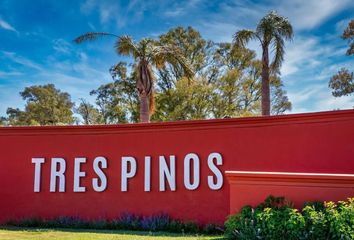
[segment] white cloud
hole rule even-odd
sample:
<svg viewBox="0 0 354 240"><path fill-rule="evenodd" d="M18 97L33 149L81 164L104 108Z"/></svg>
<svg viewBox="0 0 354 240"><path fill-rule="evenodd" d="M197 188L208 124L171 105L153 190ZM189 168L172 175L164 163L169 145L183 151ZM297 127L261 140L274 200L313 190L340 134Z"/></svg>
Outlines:
<svg viewBox="0 0 354 240"><path fill-rule="evenodd" d="M72 47L70 43L65 40L60 38L61 39L54 39L52 42L53 45L53 49L59 53L66 54L67 54L71 53L72 49Z"/></svg>
<svg viewBox="0 0 354 240"><path fill-rule="evenodd" d="M52 83L61 90L67 92L72 96L72 100L77 102L81 97L93 102L95 98L89 95L90 90L96 89L102 84L112 81L107 69L99 69L95 58L90 59L86 54L80 51L76 52L72 59L68 60L58 60L57 55L55 54L48 57L42 64L12 52L0 51L0 57L4 57L27 68L36 70L35 74L29 74L25 75L21 72L17 71L0 71L0 78L4 79L5 81L0 82L0 100L1 104L0 109L0 116L5 115L7 107L23 107L24 103L18 93L28 86L35 85L40 85ZM11 80L12 84L9 86L3 83L7 80Z"/></svg>
<svg viewBox="0 0 354 240"><path fill-rule="evenodd" d="M349 23L352 19L350 18L346 18L348 19L339 20L341 21L337 22L336 27L336 31L338 36L341 36L349 24Z"/></svg>
<svg viewBox="0 0 354 240"><path fill-rule="evenodd" d="M324 94L321 99L318 100L315 106L315 109L317 109L320 111L332 110L336 110L341 109L341 110L348 109L353 109L354 107L354 97L352 96L345 96L337 98L335 98L329 94Z"/></svg>
<svg viewBox="0 0 354 240"><path fill-rule="evenodd" d="M0 18L0 28L2 28L6 30L12 31L18 33L18 32L14 27L4 20Z"/></svg>
<svg viewBox="0 0 354 240"><path fill-rule="evenodd" d="M187 13L183 10L185 9L181 7L174 7L174 8L170 10L166 10L164 13L165 16L168 17L175 17L180 16L184 13Z"/></svg>
<svg viewBox="0 0 354 240"><path fill-rule="evenodd" d="M285 1L274 1L273 5L274 9L279 10L280 13L288 17L293 24L295 28L300 30L307 29L311 29L320 25L324 22L329 18L343 9L354 8L354 2L351 0L293 0L289 1L287 0Z"/></svg>
<svg viewBox="0 0 354 240"><path fill-rule="evenodd" d="M87 15L97 12L100 19L100 23L104 26L111 23L115 24L119 28L125 27L127 23L135 23L141 20L145 11L147 7L153 5L153 3L149 1L137 0L130 1L126 7L123 7L120 1L112 0L103 1L97 0L86 0L80 7L81 12ZM89 27L92 28L92 26Z"/></svg>
<svg viewBox="0 0 354 240"><path fill-rule="evenodd" d="M13 52L1 51L4 57L16 63L24 66L27 67L37 70L41 71L42 69L42 67L38 64L35 62L29 59L22 56L18 55L17 54Z"/></svg>
<svg viewBox="0 0 354 240"><path fill-rule="evenodd" d="M183 15L187 14L191 11L195 9L201 1L202 0L190 0L186 1L178 1L170 4L164 7L168 8L164 11L163 15L169 18L174 17L180 17Z"/></svg>
<svg viewBox="0 0 354 240"><path fill-rule="evenodd" d="M304 102L311 100L311 99L318 91L319 86L317 85L313 85L299 91L288 91L288 95L289 99L293 104L295 109L299 106L302 106Z"/></svg>
<svg viewBox="0 0 354 240"><path fill-rule="evenodd" d="M282 77L290 76L293 74L298 74L307 71L312 70L313 75L315 70L320 75L313 76L313 79L322 79L329 76L328 73L340 68L340 65L348 65L344 60L338 61L343 58L347 47L342 47L342 42L338 37L334 39L328 39L311 36L304 36L300 35L295 37L294 40L286 43L286 52L284 58L285 59L281 69ZM333 60L337 62L337 64L333 64Z"/></svg>
<svg viewBox="0 0 354 240"><path fill-rule="evenodd" d="M89 21L88 25L90 28L91 29L94 31L96 31L96 27L91 23Z"/></svg>
<svg viewBox="0 0 354 240"><path fill-rule="evenodd" d="M196 29L200 29L200 30L204 38L210 39L216 42L228 42L232 41L232 35L235 31L236 33L237 25L231 23L213 22L209 22L204 22Z"/></svg>
<svg viewBox="0 0 354 240"><path fill-rule="evenodd" d="M299 71L302 67L308 68L312 68L317 66L320 64L316 58L322 54L323 48L318 46L320 45L318 39L314 38L315 37L310 38L296 37L293 42L287 43L286 50L285 60L282 66L281 71L282 75L285 76L290 75Z"/></svg>
<svg viewBox="0 0 354 240"><path fill-rule="evenodd" d="M307 112L322 111L327 111L341 109L350 109L354 108L354 96L348 96L340 97L336 98L331 95L331 91L326 85L320 84L316 84L314 85L310 85L300 91L288 91L288 96L290 101L292 102L293 108L292 112L295 113Z"/></svg>
<svg viewBox="0 0 354 240"><path fill-rule="evenodd" d="M84 12L82 13L88 14L92 11L93 11L96 5L96 0L86 0L85 2L81 4L80 8L81 12Z"/></svg>
<svg viewBox="0 0 354 240"><path fill-rule="evenodd" d="M215 13L206 13L197 24L198 28L214 41L230 39L232 35L236 30L243 29L255 29L258 22L267 12L274 10L278 11L282 16L288 17L295 30L310 30L321 25L337 13L344 9L354 9L354 2L351 0L300 0L271 0L264 3L256 3L246 0L233 0L235 1L221 2L218 7L220 10ZM178 16L182 9L176 8L173 10L168 10L166 13ZM183 8L183 14L191 14L191 10L187 8Z"/></svg>
<svg viewBox="0 0 354 240"><path fill-rule="evenodd" d="M18 71L11 71L3 72L5 71L0 71L0 78L3 77L16 76L23 75L23 73Z"/></svg>

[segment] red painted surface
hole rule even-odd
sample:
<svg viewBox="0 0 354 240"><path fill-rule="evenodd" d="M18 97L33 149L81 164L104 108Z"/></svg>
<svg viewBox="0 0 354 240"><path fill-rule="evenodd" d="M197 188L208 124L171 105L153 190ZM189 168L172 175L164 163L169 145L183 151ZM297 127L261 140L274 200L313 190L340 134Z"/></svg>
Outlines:
<svg viewBox="0 0 354 240"><path fill-rule="evenodd" d="M354 110L341 111L266 117L144 124L136 124L101 126L26 127L0 128L0 221L12 218L37 216L48 217L67 215L77 215L90 218L113 218L125 211L139 214L152 214L158 212L165 212L176 218L188 220L197 220L203 224L212 221L222 223L229 212L229 186L225 177L223 188L218 191L211 191L207 185L207 175L211 174L207 164L207 156L212 152L222 153L224 163L220 170L297 172L332 173L354 173ZM176 154L177 170L177 191L158 192L158 156L162 155L166 157ZM201 160L201 180L199 188L193 191L185 190L183 183L183 158L188 153L197 153ZM49 193L50 161L51 157L63 157L67 164L65 193ZM108 160L108 169L104 170L108 179L107 191L100 193L94 192L91 186L91 178L96 177L92 169L92 162L96 156L105 156ZM121 156L134 156L138 162L137 175L129 181L129 192L120 192ZM87 187L86 193L73 193L74 157L87 157L87 163L83 165L82 170L86 171L86 177L82 179L82 185ZM42 169L41 193L33 193L34 166L31 162L32 157L46 157ZM144 156L152 156L152 192L144 192ZM245 193L239 192L238 197L243 198Z"/></svg>
<svg viewBox="0 0 354 240"><path fill-rule="evenodd" d="M294 203L294 207L301 209L304 203L310 201L334 201L345 200L348 198L354 197L354 174L331 174L297 173L257 172L228 172L227 170L226 174L230 187L230 213L238 212L241 208L247 205L255 206L264 201L266 197L270 195L277 196L282 196Z"/></svg>

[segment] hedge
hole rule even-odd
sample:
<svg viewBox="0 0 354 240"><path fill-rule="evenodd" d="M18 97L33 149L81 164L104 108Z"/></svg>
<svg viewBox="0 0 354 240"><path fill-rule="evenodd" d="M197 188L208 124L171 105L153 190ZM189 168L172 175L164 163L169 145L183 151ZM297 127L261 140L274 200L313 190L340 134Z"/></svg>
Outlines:
<svg viewBox="0 0 354 240"><path fill-rule="evenodd" d="M148 231L156 232L161 231L176 233L186 233L219 234L223 234L223 227L213 223L211 223L204 225L200 225L193 221L184 221L173 219L168 215L163 213L147 216L141 216L130 213L123 213L118 217L110 220L104 219L85 219L73 216L65 216L49 219L36 217L12 220L6 222L5 226L23 227L30 228L60 228L83 229L93 229L116 230L125 230Z"/></svg>
<svg viewBox="0 0 354 240"><path fill-rule="evenodd" d="M282 197L278 197L269 196L266 200L255 208L248 206L243 207L239 213L229 216L225 224L225 236L229 239L261 239L272 240L276 239L281 240L296 240L307 239L311 240L328 239L341 239L345 240L354 239L354 198L350 198L346 201L332 202L314 202L306 203L301 211L294 208L291 202L287 201Z"/></svg>

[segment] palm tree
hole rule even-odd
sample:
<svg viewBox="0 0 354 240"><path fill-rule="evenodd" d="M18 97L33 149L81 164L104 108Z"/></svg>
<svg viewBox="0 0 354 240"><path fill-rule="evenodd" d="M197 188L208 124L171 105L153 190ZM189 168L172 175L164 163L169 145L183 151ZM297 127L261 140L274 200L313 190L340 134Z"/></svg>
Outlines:
<svg viewBox="0 0 354 240"><path fill-rule="evenodd" d="M261 89L262 95L262 115L270 115L270 92L269 79L270 71L279 72L280 67L284 58L284 40L291 40L293 37L293 31L292 26L288 20L288 19L282 16L278 15L274 10L269 13L260 20L255 31L249 30L243 30L236 32L233 39L235 48L241 47L244 48L247 43L251 40L259 40L261 44L262 50L262 85ZM271 64L269 64L269 47L271 46L274 53L274 58Z"/></svg>
<svg viewBox="0 0 354 240"><path fill-rule="evenodd" d="M102 32L90 32L77 37L74 41L79 44L85 41L89 41L94 40L100 37L109 36L116 38L115 48L116 52L120 55L133 57L135 61L135 69L137 85L137 89L139 94L140 104L140 122L150 122L150 116L154 110L154 84L153 67L159 69L165 66L165 64L180 65L188 78L192 76L193 72L190 68L188 62L179 49L171 45L160 45L154 40L147 38L142 39L140 42L136 43L128 36L119 36L114 34Z"/></svg>

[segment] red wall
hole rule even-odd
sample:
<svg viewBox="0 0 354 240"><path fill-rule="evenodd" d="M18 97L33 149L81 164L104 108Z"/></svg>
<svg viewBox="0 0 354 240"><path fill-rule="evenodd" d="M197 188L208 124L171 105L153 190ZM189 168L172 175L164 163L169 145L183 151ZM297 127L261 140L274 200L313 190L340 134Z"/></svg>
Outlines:
<svg viewBox="0 0 354 240"><path fill-rule="evenodd" d="M220 170L255 171L302 172L333 173L354 173L354 110L287 115L282 116L198 121L100 126L25 127L0 127L0 221L12 218L37 216L48 217L71 215L93 218L109 218L116 217L123 212L130 212L144 215L162 212L169 214L173 217L188 220L197 220L202 223L215 222L222 223L229 212L229 187L226 177L222 189L218 191L209 190L207 183L207 176L212 174L207 165L207 158L210 153L217 152L223 156L223 165ZM176 155L177 189L174 193L170 191L159 192L158 159L159 155ZM183 158L188 153L196 153L201 161L201 177L199 189L193 191L185 190L183 182ZM51 157L63 157L66 161L66 193L49 193L50 169L50 161ZM96 176L92 169L92 162L96 156L105 156L108 161L108 168L104 170L108 179L108 186L105 192L94 192L91 185L91 179ZM129 192L120 192L121 156L134 156L137 160L137 175L129 181ZM87 188L85 193L73 193L74 157L87 157L87 163L82 165L82 170L86 172L86 177L82 179L82 185ZM34 166L30 160L35 157L45 157L46 161L42 167L41 193L33 192ZM144 192L144 156L152 156L152 192Z"/></svg>
<svg viewBox="0 0 354 240"><path fill-rule="evenodd" d="M252 172L226 171L226 175L230 188L230 213L239 212L242 207L249 205L255 207L266 199L269 195L278 196L284 196L286 200L290 200L298 210L303 208L305 202L320 201L339 201L354 197L354 174L334 174L312 173L256 172Z"/></svg>

